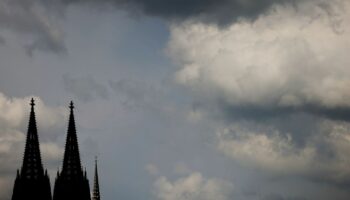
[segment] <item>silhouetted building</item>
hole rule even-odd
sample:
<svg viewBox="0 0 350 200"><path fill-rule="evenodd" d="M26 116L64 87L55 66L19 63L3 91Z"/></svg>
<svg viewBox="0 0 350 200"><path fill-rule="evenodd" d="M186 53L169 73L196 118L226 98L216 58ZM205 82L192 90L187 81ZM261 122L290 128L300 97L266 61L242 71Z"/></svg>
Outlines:
<svg viewBox="0 0 350 200"><path fill-rule="evenodd" d="M92 200L100 200L99 182L98 174L97 159L96 157L95 164L95 174L94 179L93 194Z"/></svg>
<svg viewBox="0 0 350 200"><path fill-rule="evenodd" d="M90 196L90 192L89 183L87 177L86 172L87 171L83 172L80 159L75 123L73 109L74 109L73 102L71 102L70 107L70 112L68 128L65 150L64 155L63 165L61 173L57 172L57 176L55 182L53 200L91 200Z"/></svg>
<svg viewBox="0 0 350 200"><path fill-rule="evenodd" d="M86 172L83 172L81 164L77 137L73 109L75 108L72 101L70 105L70 112L68 128L64 155L62 171L57 173L57 175L54 188L53 197L51 195L51 189L49 177L46 169L45 172L42 164L35 116L34 107L35 106L34 99L32 99L30 104L31 108L23 162L21 170L17 170L17 176L15 180L13 191L12 200L87 200L91 200L89 183ZM95 173L93 193L93 200L100 200L99 183L98 179L97 158L95 164Z"/></svg>
<svg viewBox="0 0 350 200"><path fill-rule="evenodd" d="M15 180L13 191L12 200L51 200L51 190L49 177L46 169L44 173L44 171L41 159L40 149L35 116L34 107L35 105L33 98L31 101L31 109L28 128L24 155L23 162L21 170L17 170L17 176Z"/></svg>

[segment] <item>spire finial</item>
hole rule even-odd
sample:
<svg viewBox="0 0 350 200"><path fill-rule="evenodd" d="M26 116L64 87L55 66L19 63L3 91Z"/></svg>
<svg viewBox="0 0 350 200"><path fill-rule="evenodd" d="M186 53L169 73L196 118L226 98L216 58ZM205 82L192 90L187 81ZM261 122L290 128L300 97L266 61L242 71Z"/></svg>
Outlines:
<svg viewBox="0 0 350 200"><path fill-rule="evenodd" d="M32 109L33 109L35 105L35 101L33 97L31 100L31 103L30 104Z"/></svg>
<svg viewBox="0 0 350 200"><path fill-rule="evenodd" d="M74 104L72 100L70 103L69 109L70 107L71 111L74 109Z"/></svg>

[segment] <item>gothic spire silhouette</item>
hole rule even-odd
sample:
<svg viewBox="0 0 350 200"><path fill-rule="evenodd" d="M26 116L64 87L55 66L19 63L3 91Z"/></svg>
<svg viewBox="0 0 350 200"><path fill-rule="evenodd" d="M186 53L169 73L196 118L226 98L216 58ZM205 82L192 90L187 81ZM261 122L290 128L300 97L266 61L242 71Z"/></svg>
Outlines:
<svg viewBox="0 0 350 200"><path fill-rule="evenodd" d="M65 150L64 154L63 165L61 173L58 172L55 183L53 199L56 200L90 200L90 192L89 183L86 175L86 171L84 174L83 172L80 159L79 150L74 117L74 106L72 101L69 106L70 112L68 127L66 142Z"/></svg>
<svg viewBox="0 0 350 200"><path fill-rule="evenodd" d="M98 173L97 158L96 156L95 163L95 171L94 180L93 195L92 200L100 200L99 182Z"/></svg>
<svg viewBox="0 0 350 200"><path fill-rule="evenodd" d="M81 164L79 151L78 142L76 131L74 116L74 110L73 112L74 107L73 102L71 102L69 108L70 108L70 112L68 128L64 157L63 164L62 172L62 176L69 178L78 177L83 175Z"/></svg>
<svg viewBox="0 0 350 200"><path fill-rule="evenodd" d="M29 179L35 179L39 178L39 176L43 174L43 167L42 165L40 151L39 146L39 142L36 123L34 107L35 106L34 99L32 99L30 104L31 108L29 122L26 141L25 149L22 168L21 171L21 176L23 176Z"/></svg>
<svg viewBox="0 0 350 200"><path fill-rule="evenodd" d="M13 191L12 200L23 200L28 199L47 200L51 200L51 190L50 183L47 171L44 171L41 159L40 149L39 144L39 140L36 123L34 107L35 105L34 99L32 98L30 103L31 107L30 115L24 154L22 167L20 171L17 169L17 176L15 182Z"/></svg>

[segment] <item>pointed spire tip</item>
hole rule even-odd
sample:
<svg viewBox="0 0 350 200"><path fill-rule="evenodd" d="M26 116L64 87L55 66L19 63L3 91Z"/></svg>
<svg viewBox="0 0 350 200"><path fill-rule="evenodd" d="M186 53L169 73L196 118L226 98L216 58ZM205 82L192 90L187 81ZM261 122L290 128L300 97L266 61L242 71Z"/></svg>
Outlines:
<svg viewBox="0 0 350 200"><path fill-rule="evenodd" d="M35 102L34 98L31 98L31 100L30 104L32 108L35 106Z"/></svg>
<svg viewBox="0 0 350 200"><path fill-rule="evenodd" d="M70 108L72 111L74 108L74 104L72 100L70 103L69 109Z"/></svg>

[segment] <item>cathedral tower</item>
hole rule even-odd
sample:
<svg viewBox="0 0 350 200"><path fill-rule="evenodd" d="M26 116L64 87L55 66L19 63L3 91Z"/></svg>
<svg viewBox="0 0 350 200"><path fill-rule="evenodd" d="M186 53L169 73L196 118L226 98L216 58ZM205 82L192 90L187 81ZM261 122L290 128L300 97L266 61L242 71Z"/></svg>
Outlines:
<svg viewBox="0 0 350 200"><path fill-rule="evenodd" d="M90 192L89 183L86 175L86 171L83 172L80 159L75 123L73 110L74 108L73 102L71 102L70 107L70 112L68 128L65 150L64 154L63 165L61 173L57 171L57 176L55 182L54 192L53 196L53 200L90 200Z"/></svg>
<svg viewBox="0 0 350 200"><path fill-rule="evenodd" d="M33 199L38 200L51 200L51 190L49 177L45 169L45 172L42 164L40 151L39 144L39 140L37 130L34 108L35 104L33 98L30 103L31 107L28 129L26 141L24 154L23 163L21 170L17 170L17 177L16 177L13 191L12 200L29 200Z"/></svg>

